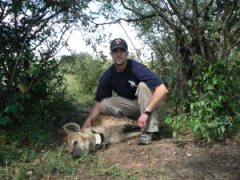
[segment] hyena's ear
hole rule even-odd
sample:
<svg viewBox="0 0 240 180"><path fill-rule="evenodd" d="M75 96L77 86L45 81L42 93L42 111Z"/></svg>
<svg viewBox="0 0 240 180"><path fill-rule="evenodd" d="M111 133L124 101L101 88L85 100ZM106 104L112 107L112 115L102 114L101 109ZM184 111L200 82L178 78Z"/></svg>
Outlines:
<svg viewBox="0 0 240 180"><path fill-rule="evenodd" d="M68 134L74 132L79 132L80 131L80 127L77 123L73 123L72 122L65 124L63 127L63 128L66 134L67 133Z"/></svg>

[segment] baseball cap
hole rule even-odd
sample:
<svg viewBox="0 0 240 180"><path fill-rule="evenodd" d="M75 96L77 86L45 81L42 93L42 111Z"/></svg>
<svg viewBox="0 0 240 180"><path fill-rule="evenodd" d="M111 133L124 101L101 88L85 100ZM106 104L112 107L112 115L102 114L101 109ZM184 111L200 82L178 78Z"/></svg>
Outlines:
<svg viewBox="0 0 240 180"><path fill-rule="evenodd" d="M123 49L127 51L128 50L128 46L125 40L121 38L117 38L113 40L112 41L110 45L110 50L113 51L113 50L118 48Z"/></svg>

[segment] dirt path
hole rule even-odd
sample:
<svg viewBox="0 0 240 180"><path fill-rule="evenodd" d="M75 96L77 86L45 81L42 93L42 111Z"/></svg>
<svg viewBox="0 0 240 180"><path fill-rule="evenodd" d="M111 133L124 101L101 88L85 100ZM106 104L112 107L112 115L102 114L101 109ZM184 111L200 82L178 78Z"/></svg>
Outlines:
<svg viewBox="0 0 240 180"><path fill-rule="evenodd" d="M172 179L177 180L194 179L240 180L240 145L230 141L224 144L216 144L211 147L201 146L188 142L178 142L172 139L166 138L154 142L150 145L146 146L140 146L136 145L136 140L131 140L130 142L126 142L111 146L103 152L98 152L97 154L106 157L108 165L114 165L122 169L129 171L129 174L139 179Z"/></svg>

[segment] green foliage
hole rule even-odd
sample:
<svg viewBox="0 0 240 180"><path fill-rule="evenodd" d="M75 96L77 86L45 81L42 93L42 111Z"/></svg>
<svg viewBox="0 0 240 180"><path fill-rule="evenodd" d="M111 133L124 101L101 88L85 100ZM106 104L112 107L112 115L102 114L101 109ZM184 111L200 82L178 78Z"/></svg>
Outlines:
<svg viewBox="0 0 240 180"><path fill-rule="evenodd" d="M1 36L0 43L0 126L5 126L9 124L18 124L22 123L28 119L29 113L31 118L33 117L31 109L36 112L34 109L43 103L52 101L51 96L53 91L61 91L62 78L58 73L58 61L53 58L61 44L66 42L63 37L66 32L75 24L86 26L91 17L82 12L88 7L89 1L85 1L73 0L69 1L63 0L57 2L49 1L7 1L5 0L0 2L1 13L0 24L0 32Z"/></svg>
<svg viewBox="0 0 240 180"><path fill-rule="evenodd" d="M29 116L33 115L33 112L36 113L35 109L39 109L43 103L50 100L51 96L55 93L57 93L64 90L59 87L62 82L62 76L57 74L58 70L57 62L53 59L47 63L45 68L38 68L38 64L32 64L32 65L27 72L20 73L19 82L18 88L15 89L13 94L10 92L6 94L7 98L4 96L4 106L2 107L2 111L0 115L0 125L6 125L7 123L18 124L24 122ZM26 78L22 78L26 73L28 77L34 77L34 78L27 87L25 83Z"/></svg>
<svg viewBox="0 0 240 180"><path fill-rule="evenodd" d="M88 94L93 94L96 90L96 89L100 76L106 68L107 62L103 61L100 59L94 59L90 56L86 56L83 58L80 57L76 59L76 68L75 70L78 81L79 80L81 87L82 91Z"/></svg>
<svg viewBox="0 0 240 180"><path fill-rule="evenodd" d="M185 131L190 131L193 135L195 139L205 139L209 143L217 139L221 140L225 138L235 132L240 130L240 114L239 107L240 103L239 96L240 88L240 84L238 80L240 69L240 62L236 53L228 60L217 60L213 62L208 66L204 67L200 65L202 59L195 58L196 67L202 67L202 72L193 79L188 82L191 92L190 113L187 114L183 111L176 116L168 117L166 121L174 130L174 136L182 133ZM196 70L198 71L201 69L199 68Z"/></svg>
<svg viewBox="0 0 240 180"><path fill-rule="evenodd" d="M166 117L165 122L165 123L171 127L172 127L173 131L173 136L174 138L181 137L180 135L181 135L188 130L187 115L185 114L180 114L176 116L170 116Z"/></svg>
<svg viewBox="0 0 240 180"><path fill-rule="evenodd" d="M75 55L67 57L69 58L64 57L64 59L62 59L63 63L63 71L66 72L73 74L75 77L76 81L78 81L79 89L82 94L89 94L93 95L95 93L98 82L99 79L104 70L109 66L109 62L105 60L97 58L93 58L91 55L82 53L84 54Z"/></svg>
<svg viewBox="0 0 240 180"><path fill-rule="evenodd" d="M22 123L20 123L9 125L5 127L3 133L8 136L7 140L15 142L22 143L25 145L30 145L34 146L43 145L52 141L53 129L57 129L62 124L62 120L67 116L63 115L65 110L65 106L71 107L71 104L66 101L61 100L61 104L56 100L53 101L49 100L45 100L40 103L32 104L31 110L28 109L23 111L19 117ZM59 96L64 94L57 93L58 97Z"/></svg>
<svg viewBox="0 0 240 180"><path fill-rule="evenodd" d="M8 137L8 141L11 141L21 143L25 145L32 145L36 146L51 142L53 129L58 128L62 125L62 121L67 118L66 112L73 107L69 98L66 93L66 88L62 85L63 79L62 75L58 75L59 69L58 63L54 60L51 60L44 69L39 70L38 68L35 68L35 63L30 70L31 74L36 77L42 77L37 81L32 83L31 87L29 86L25 91L21 91L21 88L17 89L15 94L8 98L5 102L5 108L1 114L0 121L1 125L5 125L1 127L3 133ZM69 110L68 116L71 116L71 112Z"/></svg>
<svg viewBox="0 0 240 180"><path fill-rule="evenodd" d="M64 75L66 87L67 92L72 98L74 103L78 103L77 104L78 107L85 106L90 106L94 104L94 99L92 94L87 94L82 92L80 82L79 84L79 79L76 78L76 75L72 74L66 74Z"/></svg>

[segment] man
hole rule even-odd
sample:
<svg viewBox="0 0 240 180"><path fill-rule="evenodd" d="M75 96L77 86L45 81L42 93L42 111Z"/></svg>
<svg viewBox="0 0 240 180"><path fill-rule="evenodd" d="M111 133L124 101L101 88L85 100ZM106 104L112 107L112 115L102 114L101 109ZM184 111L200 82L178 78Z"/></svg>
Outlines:
<svg viewBox="0 0 240 180"><path fill-rule="evenodd" d="M152 136L154 132L158 132L158 124L156 108L160 102L166 95L168 91L166 87L159 78L144 65L133 60L127 59L128 55L128 46L125 40L118 38L112 41L110 45L110 53L112 57L113 61L113 65L108 69L104 72L100 79L95 98L96 102L92 110L84 123L83 128L90 127L93 119L101 113L104 114L116 116L125 116L139 119L138 120L138 124L143 130L138 143L144 145L152 143ZM114 91L118 96L112 97L112 91Z"/></svg>

